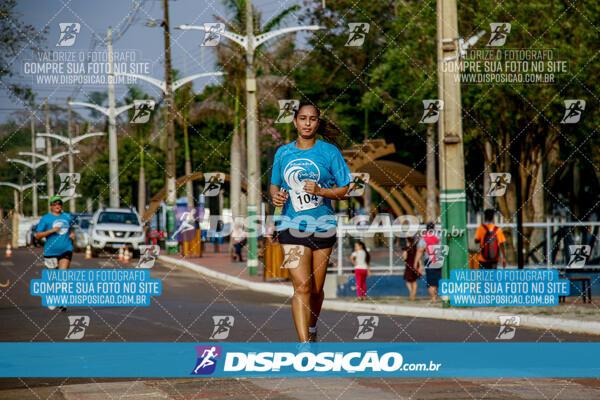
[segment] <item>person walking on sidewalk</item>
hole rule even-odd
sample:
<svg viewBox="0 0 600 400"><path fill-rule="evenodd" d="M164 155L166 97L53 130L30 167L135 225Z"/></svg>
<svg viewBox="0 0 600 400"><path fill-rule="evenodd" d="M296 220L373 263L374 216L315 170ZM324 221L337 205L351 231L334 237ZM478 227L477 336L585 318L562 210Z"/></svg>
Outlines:
<svg viewBox="0 0 600 400"><path fill-rule="evenodd" d="M237 256L239 262L243 261L242 253L242 249L246 244L247 239L246 238L246 234L243 228L240 224L236 224L233 230L232 235L233 244L235 251L234 262Z"/></svg>
<svg viewBox="0 0 600 400"><path fill-rule="evenodd" d="M409 291L409 297L411 301L415 301L418 284L418 280L421 276L423 271L422 259L426 246L425 242L418 232L407 238L407 245L403 250L403 258L405 262L405 266L404 279L406 282L407 287Z"/></svg>
<svg viewBox="0 0 600 400"><path fill-rule="evenodd" d="M296 140L279 148L274 156L270 189L270 193L274 206L283 208L277 226L279 242L284 250L284 266L289 269L294 289L292 304L292 312L296 329L300 342L316 341L317 333L316 326L324 297L323 287L332 248L336 241L337 223L331 201L345 199L351 180L351 173L338 148L331 144L317 139L317 133L329 136L327 123L321 119L320 111L315 105L308 103L301 103L294 113L293 122L299 133Z"/></svg>
<svg viewBox="0 0 600 400"><path fill-rule="evenodd" d="M506 239L502 229L494 225L494 217L495 211L492 209L486 209L484 212L484 223L477 228L474 242L480 245L479 263L480 269L496 269L500 256L500 252L502 255L502 264L505 269L506 267L506 262L505 245Z"/></svg>
<svg viewBox="0 0 600 400"><path fill-rule="evenodd" d="M425 256L426 260L425 264L426 278L428 289L432 302L436 302L439 284L443 262L436 257L436 249L438 249L438 256L440 252L439 247L440 240L435 234L435 225L433 222L429 222L426 227L427 231L423 236L426 246Z"/></svg>
<svg viewBox="0 0 600 400"><path fill-rule="evenodd" d="M37 226L36 233L36 239L46 238L43 255L45 260L45 267L53 269L68 269L72 258L73 250L73 241L76 235L72 231L73 221L71 215L62 211L63 203L61 196L55 196L50 199L51 212L43 215ZM60 306L60 311L66 311L66 307ZM48 306L52 311L56 306Z"/></svg>
<svg viewBox="0 0 600 400"><path fill-rule="evenodd" d="M356 282L357 294L359 300L366 300L366 280L370 275L370 255L365 245L361 240L354 243L354 251L350 256L352 264L354 265L354 270Z"/></svg>

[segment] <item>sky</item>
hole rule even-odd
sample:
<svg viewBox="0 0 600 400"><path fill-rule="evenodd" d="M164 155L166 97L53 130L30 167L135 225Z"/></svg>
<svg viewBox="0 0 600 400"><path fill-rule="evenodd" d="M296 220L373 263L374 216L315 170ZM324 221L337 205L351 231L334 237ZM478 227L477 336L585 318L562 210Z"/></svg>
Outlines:
<svg viewBox="0 0 600 400"><path fill-rule="evenodd" d="M64 79L68 76L81 77L78 68L86 57L101 56L105 48L102 43L93 44L93 37L105 39L107 28L111 25L113 32L113 49L129 73L135 71L164 80L164 46L163 31L160 26L146 27L146 22L151 19L163 20L162 0L105 0L101 1L79 0L18 0L17 10L20 14L20 20L39 29L48 28L44 54L37 54L25 49L13 63L13 69L17 74L12 81L30 85L36 95L36 102L42 104L44 97L48 97L50 103L66 105L67 97L71 96L72 101L90 102L89 96L92 91L107 91L107 83L83 84L51 79ZM215 71L215 58L211 48L200 46L205 34L200 31L186 31L171 29L172 66L186 75ZM214 14L225 18L229 16L221 0L169 0L171 28L182 24L201 25L215 21ZM263 23L290 6L302 3L298 0L254 0L255 7L261 12ZM0 97L0 122L5 122L15 110L26 108L21 102L10 97L5 89ZM80 29L71 45L66 41L62 42L63 46L56 46L61 37L60 24L78 23ZM103 62L99 61L85 67L93 69L91 75L98 80L103 74ZM218 84L218 78L210 77L194 81L194 90L199 92L206 83ZM146 92L157 99L161 96L160 91L149 84L143 82L138 85ZM127 89L127 81L115 86L117 102L122 101ZM52 50L63 59L46 61ZM295 25L297 21L291 16L287 25ZM55 70L45 71L43 63Z"/></svg>

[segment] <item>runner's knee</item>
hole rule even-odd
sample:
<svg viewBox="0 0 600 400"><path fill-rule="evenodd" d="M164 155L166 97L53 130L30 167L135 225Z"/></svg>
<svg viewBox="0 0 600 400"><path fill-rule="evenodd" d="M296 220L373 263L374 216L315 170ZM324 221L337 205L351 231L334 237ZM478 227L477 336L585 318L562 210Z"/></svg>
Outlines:
<svg viewBox="0 0 600 400"><path fill-rule="evenodd" d="M301 284L295 287L294 294L299 295L307 295L311 294L311 288L309 284L308 283L306 284Z"/></svg>

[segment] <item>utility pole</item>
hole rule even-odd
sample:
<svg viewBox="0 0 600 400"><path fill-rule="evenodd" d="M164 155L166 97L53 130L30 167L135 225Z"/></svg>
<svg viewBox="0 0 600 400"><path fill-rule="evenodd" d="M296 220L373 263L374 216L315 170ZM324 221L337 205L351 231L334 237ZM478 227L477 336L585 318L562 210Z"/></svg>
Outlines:
<svg viewBox="0 0 600 400"><path fill-rule="evenodd" d="M258 264L257 251L257 216L261 198L261 192L260 172L257 132L256 85L256 76L254 66L254 51L262 44L269 40L282 35L303 30L316 30L325 29L316 25L291 27L263 33L255 37L253 30L253 15L252 0L246 0L246 36L227 31L220 31L219 35L223 36L242 47L245 51L246 63L246 96L247 102L246 106L247 114L246 122L247 146L247 159L248 181L247 186L248 202L247 206L248 216L248 249L247 266L249 275L257 275ZM209 31L206 26L182 25L177 29Z"/></svg>
<svg viewBox="0 0 600 400"><path fill-rule="evenodd" d="M164 20L163 19L165 54L165 80L166 90L165 103L166 125L166 193L167 221L167 230L169 233L166 243L166 249L167 254L176 254L178 251L178 246L176 241L171 240L171 235L175 228L176 187L175 153L174 149L175 145L173 113L173 107L174 103L172 82L171 59L170 34L169 21L168 0L163 0Z"/></svg>
<svg viewBox="0 0 600 400"><path fill-rule="evenodd" d="M35 161L35 156L31 155L32 172L33 182L32 205L32 213L34 217L38 217L38 203L37 182L36 169L35 165L36 159ZM36 153L35 138L35 114L32 110L31 117L31 149L32 153Z"/></svg>
<svg viewBox="0 0 600 400"><path fill-rule="evenodd" d="M18 213L20 214L24 214L23 207L23 191L19 191L18 196L19 203L18 206ZM21 174L19 174L19 186L23 187L23 175Z"/></svg>
<svg viewBox="0 0 600 400"><path fill-rule="evenodd" d="M72 129L72 114L71 110L70 97L67 98L68 110L68 125L67 129L69 141L71 144L73 136ZM71 176L74 172L74 163L72 150L72 146L69 145L68 152L69 150L68 157L68 169ZM76 213L76 200L73 196L69 201L69 209L70 213Z"/></svg>
<svg viewBox="0 0 600 400"><path fill-rule="evenodd" d="M257 132L258 128L256 110L256 76L254 66L254 38L253 9L252 0L246 0L246 36L248 41L248 45L246 49L246 90L247 146L248 183L247 185L248 199L248 247L247 264L249 275L257 275L258 262L257 251L257 229L256 218L260 201L260 177L257 169L258 163L258 147Z"/></svg>
<svg viewBox="0 0 600 400"><path fill-rule="evenodd" d="M110 197L109 201L110 207L120 207L120 202L118 156L118 148L116 126L115 99L114 86L113 58L112 37L111 26L107 31L108 81L108 86L109 130L108 134L109 138L109 175Z"/></svg>
<svg viewBox="0 0 600 400"><path fill-rule="evenodd" d="M464 162L459 71L461 53L459 47L459 36L457 20L457 7L456 0L437 0L438 66L438 76L440 80L439 90L444 109L440 114L439 130L440 168L440 206L442 227L446 235L446 243L449 247L448 255L445 259L443 270L443 278L448 278L451 270L468 268L468 241L466 227L466 200L464 170ZM447 300L443 303L447 306Z"/></svg>
<svg viewBox="0 0 600 400"><path fill-rule="evenodd" d="M183 93L183 127L184 135L185 157L185 174L189 176L192 172L190 149L189 143L188 126L188 119L189 105L188 103L190 100L187 95L188 93L188 88L185 88ZM188 208L194 207L193 184L190 179L186 184L186 193ZM188 74L187 73L187 54L184 55L184 75ZM202 51L205 47L201 47ZM190 92L192 87L189 87Z"/></svg>
<svg viewBox="0 0 600 400"><path fill-rule="evenodd" d="M484 193L483 200L483 209L494 208L493 197L488 195L490 188L490 175L492 164L492 146L490 140L486 138L484 145L484 152L485 150L484 159L483 189Z"/></svg>
<svg viewBox="0 0 600 400"><path fill-rule="evenodd" d="M19 205L19 197L20 199L19 192L16 190L14 190L13 193L13 197L15 214L20 214Z"/></svg>
<svg viewBox="0 0 600 400"><path fill-rule="evenodd" d="M46 156L48 160L47 165L47 182L48 194L50 200L54 195L54 171L52 158L52 145L51 140L48 136L46 139ZM50 124L48 98L46 97L44 101L45 103L45 118L46 132L51 133ZM48 210L50 210L50 203L48 203Z"/></svg>
<svg viewBox="0 0 600 400"><path fill-rule="evenodd" d="M512 161L511 165L512 173L515 185L516 209L516 215L512 218L517 220L516 221L517 245L517 265L518 269L523 269L525 261L523 251L524 250L523 243L523 217L522 213L523 207L522 191L521 168L520 163ZM517 138L512 140L509 149L513 160L520 160L522 148L522 140L520 134Z"/></svg>
<svg viewBox="0 0 600 400"><path fill-rule="evenodd" d="M427 126L426 141L427 150L426 157L426 182L427 186L426 203L426 222L435 222L437 218L436 211L436 200L435 167L435 135L433 126L429 125Z"/></svg>

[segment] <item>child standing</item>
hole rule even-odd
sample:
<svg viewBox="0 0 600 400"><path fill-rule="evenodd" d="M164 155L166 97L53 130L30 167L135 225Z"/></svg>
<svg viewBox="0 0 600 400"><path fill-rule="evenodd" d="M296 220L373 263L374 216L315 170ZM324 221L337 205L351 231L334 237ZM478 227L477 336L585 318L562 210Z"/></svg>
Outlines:
<svg viewBox="0 0 600 400"><path fill-rule="evenodd" d="M350 256L352 264L354 265L355 274L358 300L362 300L366 299L366 280L369 275L370 277L370 256L364 243L358 240L354 245L354 251Z"/></svg>

